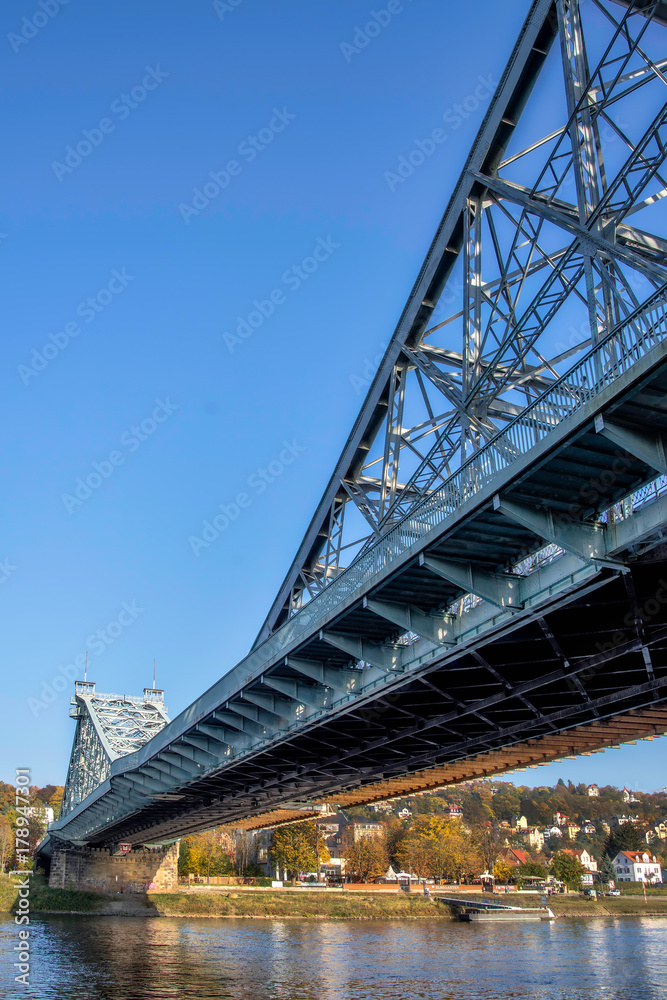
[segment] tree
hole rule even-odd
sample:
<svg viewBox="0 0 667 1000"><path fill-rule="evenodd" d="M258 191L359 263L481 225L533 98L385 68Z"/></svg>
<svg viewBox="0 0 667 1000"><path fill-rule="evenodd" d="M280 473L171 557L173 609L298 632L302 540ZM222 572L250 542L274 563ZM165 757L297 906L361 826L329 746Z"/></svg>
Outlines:
<svg viewBox="0 0 667 1000"><path fill-rule="evenodd" d="M294 881L300 872L314 869L318 863L317 848L318 831L315 822L303 822L282 826L275 830L270 850L270 855L273 866L279 870L286 870L290 879Z"/></svg>
<svg viewBox="0 0 667 1000"><path fill-rule="evenodd" d="M401 845L406 836L407 831L400 819L394 816L390 816L385 827L385 836L386 846L389 858L391 864L400 866L398 859Z"/></svg>
<svg viewBox="0 0 667 1000"><path fill-rule="evenodd" d="M209 877L230 874L233 870L233 866L228 854L224 850L213 830L183 838L181 845L178 868L179 875L192 875Z"/></svg>
<svg viewBox="0 0 667 1000"><path fill-rule="evenodd" d="M344 847L345 867L345 873L359 879L365 883L371 879L379 878L386 873L389 863L389 858L386 846L386 840L384 836L376 835L363 835L356 839L350 836L347 843Z"/></svg>
<svg viewBox="0 0 667 1000"><path fill-rule="evenodd" d="M56 790L49 800L48 805L53 809L55 820L58 820L62 803L64 791L64 786L57 786Z"/></svg>
<svg viewBox="0 0 667 1000"><path fill-rule="evenodd" d="M15 838L8 818L4 815L0 815L0 871L5 871L5 864L13 852Z"/></svg>
<svg viewBox="0 0 667 1000"><path fill-rule="evenodd" d="M462 828L460 824L437 816L421 817L414 821L400 847L398 854L399 863L405 868L410 865L415 873L420 877L432 876L440 881L444 878L460 881L464 875L473 875L478 873L482 865L482 858L479 848L469 833Z"/></svg>
<svg viewBox="0 0 667 1000"><path fill-rule="evenodd" d="M238 830L236 834L236 867L237 873L241 876L247 873L250 865L254 863L255 857L255 840L252 834L245 830Z"/></svg>
<svg viewBox="0 0 667 1000"><path fill-rule="evenodd" d="M500 828L497 825L490 822L485 822L474 834L475 839L486 871L492 871L494 865L498 858L499 851L507 840L506 836L500 832Z"/></svg>
<svg viewBox="0 0 667 1000"><path fill-rule="evenodd" d="M505 885L511 881L513 877L513 868L505 861L499 858L496 862L493 868L493 874L497 882Z"/></svg>
<svg viewBox="0 0 667 1000"><path fill-rule="evenodd" d="M616 878L615 870L610 857L605 854L602 860L598 875L598 878L601 883L607 883Z"/></svg>
<svg viewBox="0 0 667 1000"><path fill-rule="evenodd" d="M603 849L604 854L608 855L613 860L620 851L638 851L643 849L646 845L643 833L639 827L633 823L626 823L618 826L612 830L606 839Z"/></svg>
<svg viewBox="0 0 667 1000"><path fill-rule="evenodd" d="M565 884L569 889L576 890L582 890L582 879L587 870L584 867L576 858L571 855L567 854L563 851L559 851L553 857L551 863L551 871L554 877Z"/></svg>
<svg viewBox="0 0 667 1000"><path fill-rule="evenodd" d="M522 886L529 883L536 878L541 879L546 879L548 875L546 867L538 862L528 861L518 866L515 872L517 883Z"/></svg>

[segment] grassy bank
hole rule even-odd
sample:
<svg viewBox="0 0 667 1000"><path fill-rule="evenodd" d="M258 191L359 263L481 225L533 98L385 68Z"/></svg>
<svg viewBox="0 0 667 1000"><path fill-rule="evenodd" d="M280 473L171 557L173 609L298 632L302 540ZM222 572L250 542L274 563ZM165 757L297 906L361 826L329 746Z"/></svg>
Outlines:
<svg viewBox="0 0 667 1000"><path fill-rule="evenodd" d="M378 919L451 918L451 913L448 907L417 894L379 894L302 892L254 892L246 890L240 893L200 893L150 894L150 901L162 916L176 916L267 917L271 918L332 919Z"/></svg>
<svg viewBox="0 0 667 1000"><path fill-rule="evenodd" d="M100 909L106 901L101 899L99 894L85 891L50 889L41 876L31 876L30 901L30 912L94 912ZM13 883L18 880L3 874L0 877L0 912L10 912L15 909L17 898L17 891Z"/></svg>
<svg viewBox="0 0 667 1000"><path fill-rule="evenodd" d="M33 877L30 898L31 913L54 913L101 914L191 917L361 920L452 919L452 910L433 898L428 899L417 893L338 892L242 890L163 893L151 893L147 896L108 894L71 890L50 889L40 877ZM597 901L591 901L572 895L550 897L549 904L556 917L667 916L667 898L644 901L643 896L605 897ZM11 877L0 875L0 912L10 913L16 905L17 895ZM496 901L516 906L531 907L539 906L539 897L514 895L510 898L500 896ZM475 897L465 896L472 903Z"/></svg>

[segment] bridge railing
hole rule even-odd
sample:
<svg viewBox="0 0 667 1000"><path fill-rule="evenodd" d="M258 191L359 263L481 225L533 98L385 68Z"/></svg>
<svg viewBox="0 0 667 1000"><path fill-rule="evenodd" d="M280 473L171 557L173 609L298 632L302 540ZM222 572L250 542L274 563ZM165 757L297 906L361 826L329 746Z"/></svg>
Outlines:
<svg viewBox="0 0 667 1000"><path fill-rule="evenodd" d="M309 630L416 542L455 513L461 505L489 484L502 472L546 438L563 419L579 409L632 367L656 345L667 338L667 283L611 331L570 370L561 377L433 492L284 624L248 657L247 666L253 668L273 657Z"/></svg>

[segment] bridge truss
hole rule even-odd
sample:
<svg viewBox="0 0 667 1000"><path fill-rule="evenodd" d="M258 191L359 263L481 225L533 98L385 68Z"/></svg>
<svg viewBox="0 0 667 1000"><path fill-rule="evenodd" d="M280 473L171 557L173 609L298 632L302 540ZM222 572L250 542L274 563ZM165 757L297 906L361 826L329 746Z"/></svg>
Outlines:
<svg viewBox="0 0 667 1000"><path fill-rule="evenodd" d="M648 0L535 0L351 435L256 643L249 655L147 742L142 722L136 744L105 758L101 714L77 692L79 719L63 814L52 833L75 843L152 843L219 823L263 826L292 819L331 805L370 801L660 735L667 729L667 409L667 212L667 59L667 3Z"/></svg>
<svg viewBox="0 0 667 1000"><path fill-rule="evenodd" d="M665 33L667 3L620 4L611 0L540 0L533 5L401 317L336 468L257 640L262 641L328 585L338 574L500 432L667 279L664 197L667 191L663 161L667 138Z"/></svg>
<svg viewBox="0 0 667 1000"><path fill-rule="evenodd" d="M95 683L84 681L75 684L75 695L71 698L70 716L76 720L76 729L59 819L64 818L109 777L112 762L139 749L161 730L169 721L163 701L163 691L154 689L145 689L143 698L122 695L95 693Z"/></svg>

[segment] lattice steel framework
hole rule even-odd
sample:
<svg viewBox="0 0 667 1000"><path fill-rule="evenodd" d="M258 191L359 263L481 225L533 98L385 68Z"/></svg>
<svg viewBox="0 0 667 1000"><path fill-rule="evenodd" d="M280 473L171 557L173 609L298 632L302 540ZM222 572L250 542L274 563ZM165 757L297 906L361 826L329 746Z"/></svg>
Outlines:
<svg viewBox="0 0 667 1000"><path fill-rule="evenodd" d="M163 701L163 691L155 689L145 689L143 698L121 695L96 693L94 682L76 682L74 695L71 700L70 715L77 723L60 815L62 819L104 781L109 777L111 764L114 760L138 750L164 727L169 721Z"/></svg>
<svg viewBox="0 0 667 1000"><path fill-rule="evenodd" d="M416 282L343 453L256 643L260 642L319 593L349 565L555 383L571 365L644 304L667 279L667 240L657 234L665 230L667 185L663 165L667 149L667 31L667 3L648 0L535 0ZM601 376L616 360L603 354L597 361ZM498 438L498 447L515 447L504 438Z"/></svg>

